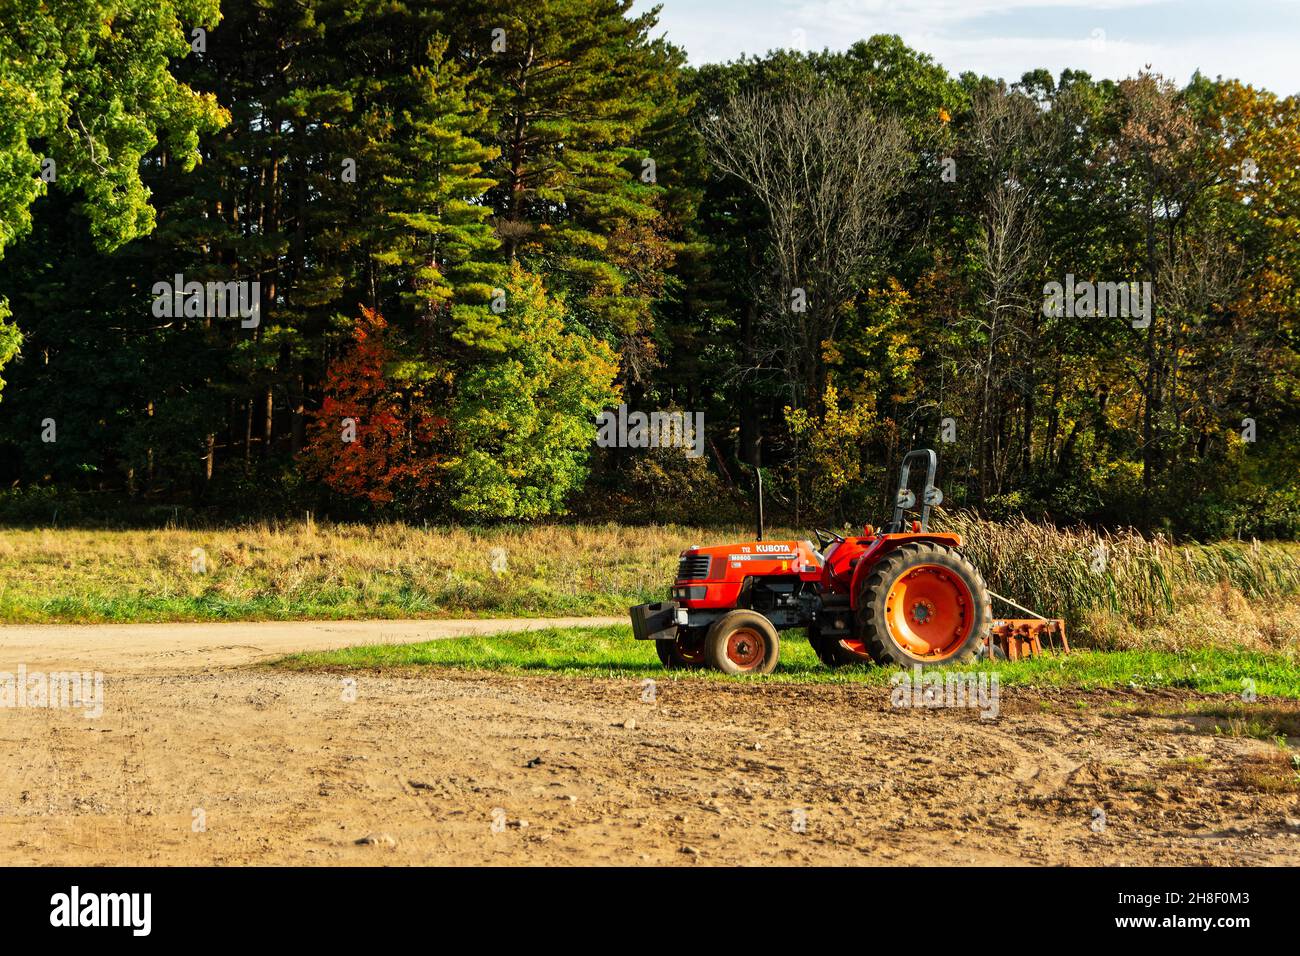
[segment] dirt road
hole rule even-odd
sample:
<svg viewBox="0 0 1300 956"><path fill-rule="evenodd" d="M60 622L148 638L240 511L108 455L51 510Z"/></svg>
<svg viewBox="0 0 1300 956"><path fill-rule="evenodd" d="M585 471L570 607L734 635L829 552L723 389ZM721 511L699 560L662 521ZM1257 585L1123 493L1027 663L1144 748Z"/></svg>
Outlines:
<svg viewBox="0 0 1300 956"><path fill-rule="evenodd" d="M596 626L627 623L625 617L433 620L373 620L151 624L82 626L64 625L0 626L0 670L24 662L29 669L77 668L104 672L153 671L211 667L231 667L281 657L298 651L325 650L375 643L391 644L410 643L475 634L488 634L553 627Z"/></svg>
<svg viewBox="0 0 1300 956"><path fill-rule="evenodd" d="M449 672L391 675L282 672L257 662L293 650L380 640L421 640L453 631L505 630L509 621L302 624L0 629L0 670L71 667L105 672L103 715L93 719L68 709L0 708L0 864L710 864L747 863L1218 864L1300 863L1300 794L1274 781L1280 752L1272 743L1210 733L1206 718L1189 715L1188 695L1002 691L1001 715L989 721L968 710L910 710L891 707L888 688L658 680L651 695L638 681L549 677L510 678Z"/></svg>

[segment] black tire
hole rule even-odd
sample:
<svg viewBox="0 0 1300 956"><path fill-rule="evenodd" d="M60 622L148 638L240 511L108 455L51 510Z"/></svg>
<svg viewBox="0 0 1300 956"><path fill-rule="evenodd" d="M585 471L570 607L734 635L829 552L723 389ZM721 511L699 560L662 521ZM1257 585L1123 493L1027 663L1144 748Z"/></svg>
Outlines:
<svg viewBox="0 0 1300 956"><path fill-rule="evenodd" d="M881 559L862 582L858 596L857 625L867 650L878 664L889 666L938 666L967 662L975 658L987 637L992 621L991 598L980 571L961 553L947 546L926 542L913 542L901 546ZM956 623L950 635L959 643L942 648L934 654L916 654L897 637L890 626L890 598L891 589L904 577L924 568L935 568L940 581L958 579L966 591L955 604ZM906 625L915 633L927 631L927 618L921 617ZM945 627L947 614L928 619L939 627ZM934 614L918 605L916 613Z"/></svg>
<svg viewBox="0 0 1300 956"><path fill-rule="evenodd" d="M817 657L826 667L833 668L854 664L873 663L872 659L860 657L844 646L840 639L822 636L816 623L807 627L808 640Z"/></svg>
<svg viewBox="0 0 1300 956"><path fill-rule="evenodd" d="M770 674L779 660L779 634L765 615L749 610L734 610L715 621L709 629L704 642L705 659L709 666L728 674Z"/></svg>
<svg viewBox="0 0 1300 956"><path fill-rule="evenodd" d="M691 628L680 632L676 640L667 640L655 641L657 655L666 669L699 669L705 667L702 638L698 628Z"/></svg>
<svg viewBox="0 0 1300 956"><path fill-rule="evenodd" d="M839 666L833 654L829 653L826 641L821 637L820 630L816 624L810 624L806 630L808 641L816 656L825 666L833 668Z"/></svg>

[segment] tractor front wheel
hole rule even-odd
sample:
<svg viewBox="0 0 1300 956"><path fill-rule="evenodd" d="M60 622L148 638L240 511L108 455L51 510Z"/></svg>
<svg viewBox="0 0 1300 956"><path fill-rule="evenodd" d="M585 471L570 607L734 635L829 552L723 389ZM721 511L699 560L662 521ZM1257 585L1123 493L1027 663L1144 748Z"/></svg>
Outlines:
<svg viewBox="0 0 1300 956"><path fill-rule="evenodd" d="M937 665L972 661L983 645L992 622L991 599L981 573L963 554L947 546L913 541L885 555L873 568L859 590L856 621L866 649L877 663L888 666Z"/></svg>
<svg viewBox="0 0 1300 956"><path fill-rule="evenodd" d="M711 624L704 642L705 659L709 665L727 674L767 674L773 672L779 657L779 638L777 630L764 615L749 610L733 610Z"/></svg>

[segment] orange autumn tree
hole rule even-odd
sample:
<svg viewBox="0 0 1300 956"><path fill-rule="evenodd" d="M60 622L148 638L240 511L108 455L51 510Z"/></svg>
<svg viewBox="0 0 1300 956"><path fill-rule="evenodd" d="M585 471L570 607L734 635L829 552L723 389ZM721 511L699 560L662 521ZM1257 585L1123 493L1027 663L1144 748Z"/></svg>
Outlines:
<svg viewBox="0 0 1300 956"><path fill-rule="evenodd" d="M324 386L324 400L309 427L309 439L302 456L310 473L339 494L380 506L396 500L416 508L427 503L437 490L448 437L448 419L437 411L446 403L446 378L426 371L423 375L395 375L393 370L401 366L392 332L379 312L364 308L354 327L352 347L330 367Z"/></svg>

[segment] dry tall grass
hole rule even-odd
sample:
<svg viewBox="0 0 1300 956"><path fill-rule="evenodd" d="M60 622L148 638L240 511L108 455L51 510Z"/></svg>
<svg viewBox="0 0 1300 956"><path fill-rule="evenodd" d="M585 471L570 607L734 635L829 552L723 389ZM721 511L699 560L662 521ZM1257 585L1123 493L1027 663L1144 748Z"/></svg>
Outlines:
<svg viewBox="0 0 1300 956"><path fill-rule="evenodd" d="M965 550L982 570L992 590L1046 615L1066 618L1075 636L1098 647L1162 646L1172 649L1194 646L1246 646L1271 649L1296 648L1300 634L1300 547L1294 543L1222 542L1205 545L1175 545L1160 537L1147 538L1133 531L1099 532L1087 529L1065 530L1021 519L994 524L961 512L941 514L935 525L962 534Z"/></svg>
<svg viewBox="0 0 1300 956"><path fill-rule="evenodd" d="M679 552L690 545L750 539L750 528L700 530L681 526L557 525L460 528L315 523L309 520L221 529L103 530L64 529L0 530L0 622L20 622L456 616L461 615L622 614L630 604L662 599L672 579ZM1275 543L1180 546L1126 532L1105 534L1056 528L1024 521L991 524L959 513L939 515L936 523L962 534L969 553L995 591L1045 614L1067 618L1075 642L1105 647L1243 646L1295 650L1300 629L1300 545ZM492 572L494 548L505 552L506 573ZM192 571L194 548L204 549L206 573ZM773 528L770 537L805 537L800 533ZM1105 563L1095 571L1100 546L1104 547Z"/></svg>
<svg viewBox="0 0 1300 956"><path fill-rule="evenodd" d="M484 529L415 527L401 524L357 525L304 521L212 530L172 528L154 531L58 529L0 531L0 621L109 620L176 620L245 617L257 618L624 613L630 602L661 599L673 576L679 551L706 540L701 532L675 526L632 528L615 525L504 526ZM491 571L494 548L505 550L506 573ZM202 547L206 572L193 572L193 549ZM740 528L722 537L747 536Z"/></svg>

